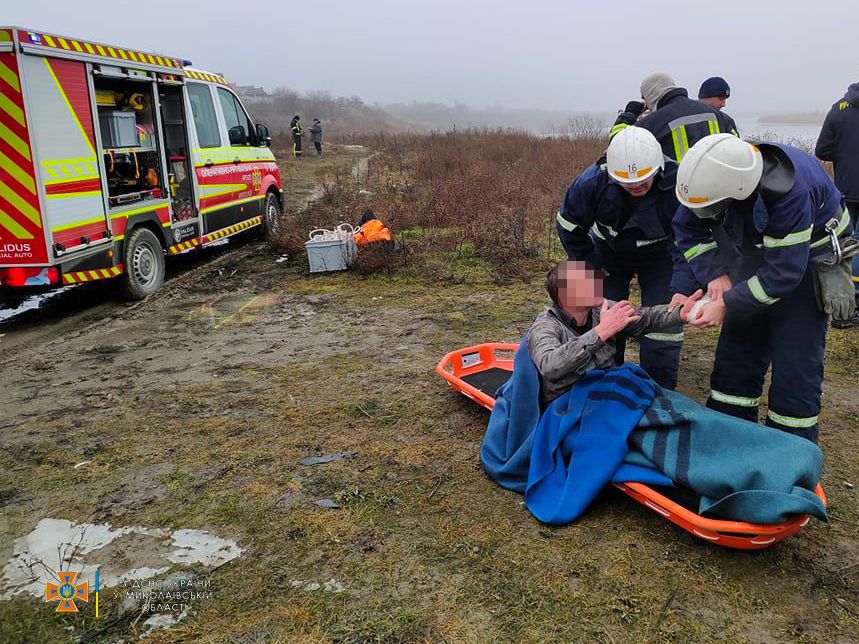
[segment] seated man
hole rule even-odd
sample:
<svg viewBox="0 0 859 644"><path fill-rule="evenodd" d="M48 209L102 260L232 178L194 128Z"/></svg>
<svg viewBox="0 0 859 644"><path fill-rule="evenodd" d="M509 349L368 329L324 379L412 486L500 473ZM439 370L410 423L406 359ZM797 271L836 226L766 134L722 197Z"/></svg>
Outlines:
<svg viewBox="0 0 859 644"><path fill-rule="evenodd" d="M615 337L637 335L681 323L680 304L635 309L626 301L608 304L601 295L601 277L583 262L560 262L547 277L547 288L555 306L540 314L515 352L512 376L498 389L479 455L485 471L498 485L524 494L526 507L541 521L559 526L577 518L608 482L674 485L693 493L692 511L740 521L777 524L797 514L810 514L825 521L825 506L814 491L820 476L823 455L815 444L792 434L773 431L755 423L707 409L676 392L658 386L642 369L632 364L614 365Z"/></svg>
<svg viewBox="0 0 859 644"><path fill-rule="evenodd" d="M561 261L548 273L546 287L554 305L539 314L526 336L531 358L540 375L541 387L541 406L545 407L554 399L570 389L587 371L594 369L610 369L615 366L615 337L640 336L681 324L680 306L676 305L672 310L668 304L636 309L626 300L611 304L602 297L602 271L593 270L582 261Z"/></svg>

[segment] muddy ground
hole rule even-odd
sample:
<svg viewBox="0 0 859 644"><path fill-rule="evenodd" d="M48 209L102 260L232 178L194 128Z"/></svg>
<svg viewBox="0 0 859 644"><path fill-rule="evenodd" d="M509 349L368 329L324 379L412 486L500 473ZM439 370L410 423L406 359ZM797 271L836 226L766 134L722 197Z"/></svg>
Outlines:
<svg viewBox="0 0 859 644"><path fill-rule="evenodd" d="M823 481L830 501L830 523L810 523L800 534L764 551L743 552L707 545L616 492L605 492L579 521L562 528L544 527L530 516L519 497L498 487L483 474L477 455L488 413L452 390L433 371L438 358L452 348L488 341L517 341L545 302L539 279L499 285L479 278L467 284L437 283L402 273L365 277L349 274L308 276L303 265L280 262L261 242L247 241L182 262L162 290L142 303L124 305L99 288L62 296L51 306L0 327L0 567L10 558L14 540L30 532L42 518L168 529L195 528L236 540L244 554L218 569L191 571L209 582L213 597L196 601L182 622L148 636L148 642L651 642L859 642L859 394L859 330L830 332L821 440L826 459ZM90 602L76 615L62 615L40 599L22 595L0 603L2 642L111 642L137 638L139 612L103 593L98 619ZM715 334L687 332L679 390L699 400L705 396ZM305 457L352 451L351 457L314 466L298 464ZM146 552L103 552L103 565L122 555L144 566Z"/></svg>

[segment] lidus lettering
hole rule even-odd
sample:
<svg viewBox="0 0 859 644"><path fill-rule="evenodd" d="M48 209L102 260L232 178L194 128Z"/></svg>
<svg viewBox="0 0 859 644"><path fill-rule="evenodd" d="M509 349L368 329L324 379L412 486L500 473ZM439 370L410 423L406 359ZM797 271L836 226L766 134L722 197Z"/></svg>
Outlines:
<svg viewBox="0 0 859 644"><path fill-rule="evenodd" d="M0 246L0 253L30 253L32 252L30 243L6 243Z"/></svg>

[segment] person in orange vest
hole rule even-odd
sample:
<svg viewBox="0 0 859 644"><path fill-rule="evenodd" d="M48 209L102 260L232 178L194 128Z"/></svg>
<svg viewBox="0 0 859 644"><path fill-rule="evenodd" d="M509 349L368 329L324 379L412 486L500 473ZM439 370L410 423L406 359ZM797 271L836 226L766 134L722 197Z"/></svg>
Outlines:
<svg viewBox="0 0 859 644"><path fill-rule="evenodd" d="M390 230L376 216L370 207L363 213L359 223L359 230L355 233L356 243L360 245L382 241L391 242L391 237Z"/></svg>

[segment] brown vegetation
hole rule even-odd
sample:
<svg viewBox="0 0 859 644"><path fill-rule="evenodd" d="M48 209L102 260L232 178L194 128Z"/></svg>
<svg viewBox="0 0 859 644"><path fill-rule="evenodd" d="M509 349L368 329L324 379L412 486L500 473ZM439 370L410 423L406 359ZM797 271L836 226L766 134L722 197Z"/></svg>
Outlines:
<svg viewBox="0 0 859 644"><path fill-rule="evenodd" d="M321 198L304 214L288 213L286 229L300 229L309 225L332 225L345 219L354 223L364 208L371 207L394 233L406 256L385 256L394 261L405 261L423 275L455 280L461 264L485 266L497 280L527 273L536 266L562 254L553 221L566 189L574 177L602 154L606 141L592 138L539 138L522 132L493 130L421 134L374 135L364 140L373 152L366 173L359 175L341 167L324 178Z"/></svg>

